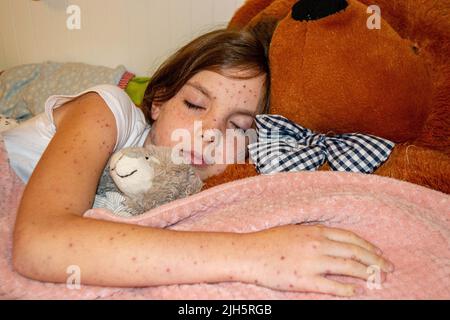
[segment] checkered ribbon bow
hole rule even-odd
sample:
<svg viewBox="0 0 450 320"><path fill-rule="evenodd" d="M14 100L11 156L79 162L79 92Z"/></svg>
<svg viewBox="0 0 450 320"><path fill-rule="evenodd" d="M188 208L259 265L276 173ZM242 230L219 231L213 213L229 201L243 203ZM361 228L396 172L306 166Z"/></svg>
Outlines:
<svg viewBox="0 0 450 320"><path fill-rule="evenodd" d="M372 173L388 158L395 144L391 141L374 136L355 133L330 136L315 133L308 129L302 127L282 116L262 114L256 116L256 123L257 141L248 145L250 156L258 172L262 174L269 174L278 172L308 170L316 170L327 161L332 169L336 171L346 171L366 173Z"/></svg>

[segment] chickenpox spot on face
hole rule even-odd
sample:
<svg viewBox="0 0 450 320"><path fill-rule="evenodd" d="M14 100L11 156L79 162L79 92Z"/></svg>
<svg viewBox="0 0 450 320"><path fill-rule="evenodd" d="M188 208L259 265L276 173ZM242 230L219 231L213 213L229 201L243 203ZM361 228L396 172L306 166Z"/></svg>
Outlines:
<svg viewBox="0 0 450 320"><path fill-rule="evenodd" d="M192 262L195 264L193 265L197 265L198 264L197 261Z"/></svg>
<svg viewBox="0 0 450 320"><path fill-rule="evenodd" d="M136 257L132 257L132 261L135 262L136 262Z"/></svg>
<svg viewBox="0 0 450 320"><path fill-rule="evenodd" d="M283 256L281 256L280 259L283 260L286 258Z"/></svg>
<svg viewBox="0 0 450 320"><path fill-rule="evenodd" d="M291 284L289 284L289 288L293 288L293 285Z"/></svg>
<svg viewBox="0 0 450 320"><path fill-rule="evenodd" d="M170 271L170 268L166 268L166 272L169 273L170 273L171 269Z"/></svg>

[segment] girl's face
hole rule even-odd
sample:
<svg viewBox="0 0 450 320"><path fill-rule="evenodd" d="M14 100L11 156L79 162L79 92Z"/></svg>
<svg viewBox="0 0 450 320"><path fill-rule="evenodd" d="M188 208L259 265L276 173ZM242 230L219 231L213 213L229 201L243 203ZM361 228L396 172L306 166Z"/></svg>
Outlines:
<svg viewBox="0 0 450 320"><path fill-rule="evenodd" d="M188 132L190 141L187 147L183 146L179 155L190 160L192 151L196 160L191 161L196 172L202 180L221 173L224 171L229 161L214 161L219 153L221 159L231 159L236 162L246 151L246 145L243 147L238 144L230 133L236 136L244 136L244 131L251 128L258 110L259 103L262 98L265 75L261 75L250 79L232 79L211 71L202 71L191 77L173 98L161 104L152 104L151 116L154 121L149 135L146 140L144 146L151 144L159 146L174 147L180 144L180 137L172 139L172 132ZM221 136L214 136L212 129L220 130ZM234 154L227 157L226 150L233 150ZM197 165L202 159L208 165ZM235 71L237 76L246 71ZM214 152L204 152L213 148ZM195 126L194 121L198 121Z"/></svg>

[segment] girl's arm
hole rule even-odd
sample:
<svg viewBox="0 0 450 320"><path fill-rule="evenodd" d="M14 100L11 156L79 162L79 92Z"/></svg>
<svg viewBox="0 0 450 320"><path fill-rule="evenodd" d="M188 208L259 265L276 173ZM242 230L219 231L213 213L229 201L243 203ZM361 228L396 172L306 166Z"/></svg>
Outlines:
<svg viewBox="0 0 450 320"><path fill-rule="evenodd" d="M268 287L290 290L310 290L345 295L352 294L355 287L320 278L318 274L328 272L366 278L365 265L377 264L387 271L387 262L377 255L373 246L354 235L344 231L316 227L294 226L274 228L261 232L245 234L172 231L82 218L82 214L92 206L100 175L112 152L116 141L116 126L114 116L105 103L96 93L88 93L61 106L64 111L58 119L56 132L36 167L25 189L19 208L14 232L13 255L14 268L23 275L34 279L55 282L66 282L69 266L79 267L82 284L115 286L146 286L167 284L229 281L235 280L262 284Z"/></svg>

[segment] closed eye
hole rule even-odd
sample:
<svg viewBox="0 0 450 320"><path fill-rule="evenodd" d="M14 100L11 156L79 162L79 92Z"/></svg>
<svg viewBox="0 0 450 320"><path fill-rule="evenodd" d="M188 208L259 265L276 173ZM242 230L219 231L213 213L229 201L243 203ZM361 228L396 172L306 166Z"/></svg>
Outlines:
<svg viewBox="0 0 450 320"><path fill-rule="evenodd" d="M193 104L186 100L184 100L184 103L188 108L197 110L204 109L206 108Z"/></svg>

